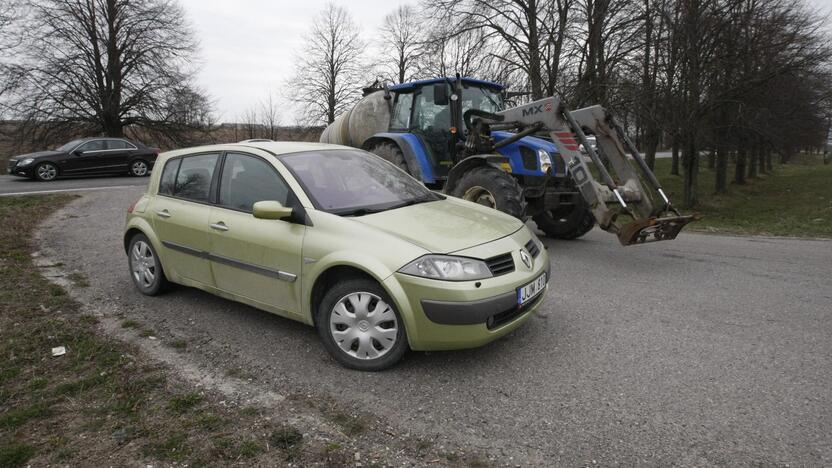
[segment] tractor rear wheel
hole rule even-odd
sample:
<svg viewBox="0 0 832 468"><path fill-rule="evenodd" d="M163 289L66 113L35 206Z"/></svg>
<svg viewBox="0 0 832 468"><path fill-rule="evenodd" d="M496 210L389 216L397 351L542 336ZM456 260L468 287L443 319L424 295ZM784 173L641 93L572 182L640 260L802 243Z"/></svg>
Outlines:
<svg viewBox="0 0 832 468"><path fill-rule="evenodd" d="M398 145L388 142L380 142L369 148L369 152L373 153L391 163L407 173L410 174L403 153Z"/></svg>
<svg viewBox="0 0 832 468"><path fill-rule="evenodd" d="M493 208L518 218L523 219L526 205L522 189L514 177L504 171L489 165L475 167L471 169L461 177L459 181L453 189L451 195L469 201Z"/></svg>
<svg viewBox="0 0 832 468"><path fill-rule="evenodd" d="M591 230L594 226L596 221L588 206L584 202L576 205L565 205L553 210L549 210L532 217L539 228L550 238L563 239L569 240L579 238Z"/></svg>

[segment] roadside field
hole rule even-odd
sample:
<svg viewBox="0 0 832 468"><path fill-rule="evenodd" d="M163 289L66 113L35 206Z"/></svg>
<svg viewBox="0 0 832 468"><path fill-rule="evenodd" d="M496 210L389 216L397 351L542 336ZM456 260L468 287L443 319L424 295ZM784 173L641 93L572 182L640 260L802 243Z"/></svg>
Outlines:
<svg viewBox="0 0 832 468"><path fill-rule="evenodd" d="M726 194L714 194L714 172L702 166L699 178L700 205L692 211L700 213L704 218L689 225L684 229L723 233L805 237L832 237L832 165L823 165L819 157L811 158L807 157L786 165L775 165L774 173L747 180L745 185L730 184ZM656 163L656 173L672 201L681 204L683 176L669 176L671 163L670 159L658 159Z"/></svg>

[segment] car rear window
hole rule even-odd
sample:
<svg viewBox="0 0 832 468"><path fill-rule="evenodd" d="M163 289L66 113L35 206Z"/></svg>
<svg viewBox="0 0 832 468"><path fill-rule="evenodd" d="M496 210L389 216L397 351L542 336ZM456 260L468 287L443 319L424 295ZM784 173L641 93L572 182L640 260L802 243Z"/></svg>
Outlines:
<svg viewBox="0 0 832 468"><path fill-rule="evenodd" d="M183 158L176 180L174 191L174 196L196 201L208 201L209 199L211 182L219 155L217 154L202 154L204 155L191 156Z"/></svg>

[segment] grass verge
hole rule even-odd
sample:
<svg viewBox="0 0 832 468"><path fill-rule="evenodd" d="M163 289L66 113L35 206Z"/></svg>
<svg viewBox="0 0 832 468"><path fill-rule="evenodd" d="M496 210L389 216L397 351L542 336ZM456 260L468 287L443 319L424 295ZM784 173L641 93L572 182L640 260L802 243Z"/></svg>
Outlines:
<svg viewBox="0 0 832 468"><path fill-rule="evenodd" d="M165 465L174 462L197 466L222 466L245 459L247 465L270 466L293 460L300 465L339 464L339 460L322 445L315 449L299 431L273 417L269 419L258 412L244 412L218 402L218 398L196 392L161 366L145 359L137 348L98 334L96 318L83 314L81 307L61 288L45 280L32 260L34 230L44 218L74 197L68 196L32 196L0 199L0 269L0 301L3 305L0 326L0 467L59 465L78 466L123 466L141 464ZM53 357L52 348L64 346L67 354ZM138 322L124 321L124 328L140 328ZM72 279L76 287L85 287L81 276Z"/></svg>
<svg viewBox="0 0 832 468"><path fill-rule="evenodd" d="M706 168L703 161L698 184L700 203L694 210L682 210L686 212L694 211L704 215L702 219L689 225L685 230L693 230L742 234L832 238L832 191L828 188L832 178L832 165L823 165L818 158L804 158L787 165L775 165L774 173L747 180L745 185L731 184L725 194L714 194L714 172ZM669 196L680 206L682 198L682 176L670 176L671 159L656 160L656 173Z"/></svg>

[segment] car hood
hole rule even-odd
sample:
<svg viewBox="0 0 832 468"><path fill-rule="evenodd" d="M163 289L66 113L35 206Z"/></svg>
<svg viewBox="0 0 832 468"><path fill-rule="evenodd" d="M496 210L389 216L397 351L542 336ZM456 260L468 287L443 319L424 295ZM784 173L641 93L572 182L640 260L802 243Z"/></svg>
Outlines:
<svg viewBox="0 0 832 468"><path fill-rule="evenodd" d="M20 160L28 158L33 158L35 159L52 157L61 155L65 153L58 151L39 151L41 152L36 152L20 155L15 156L10 159L13 160Z"/></svg>
<svg viewBox="0 0 832 468"><path fill-rule="evenodd" d="M356 221L373 227L406 240L433 253L450 253L496 240L512 234L524 225L521 221L504 213L476 204L449 197L444 200L419 204L368 215L352 218Z"/></svg>

